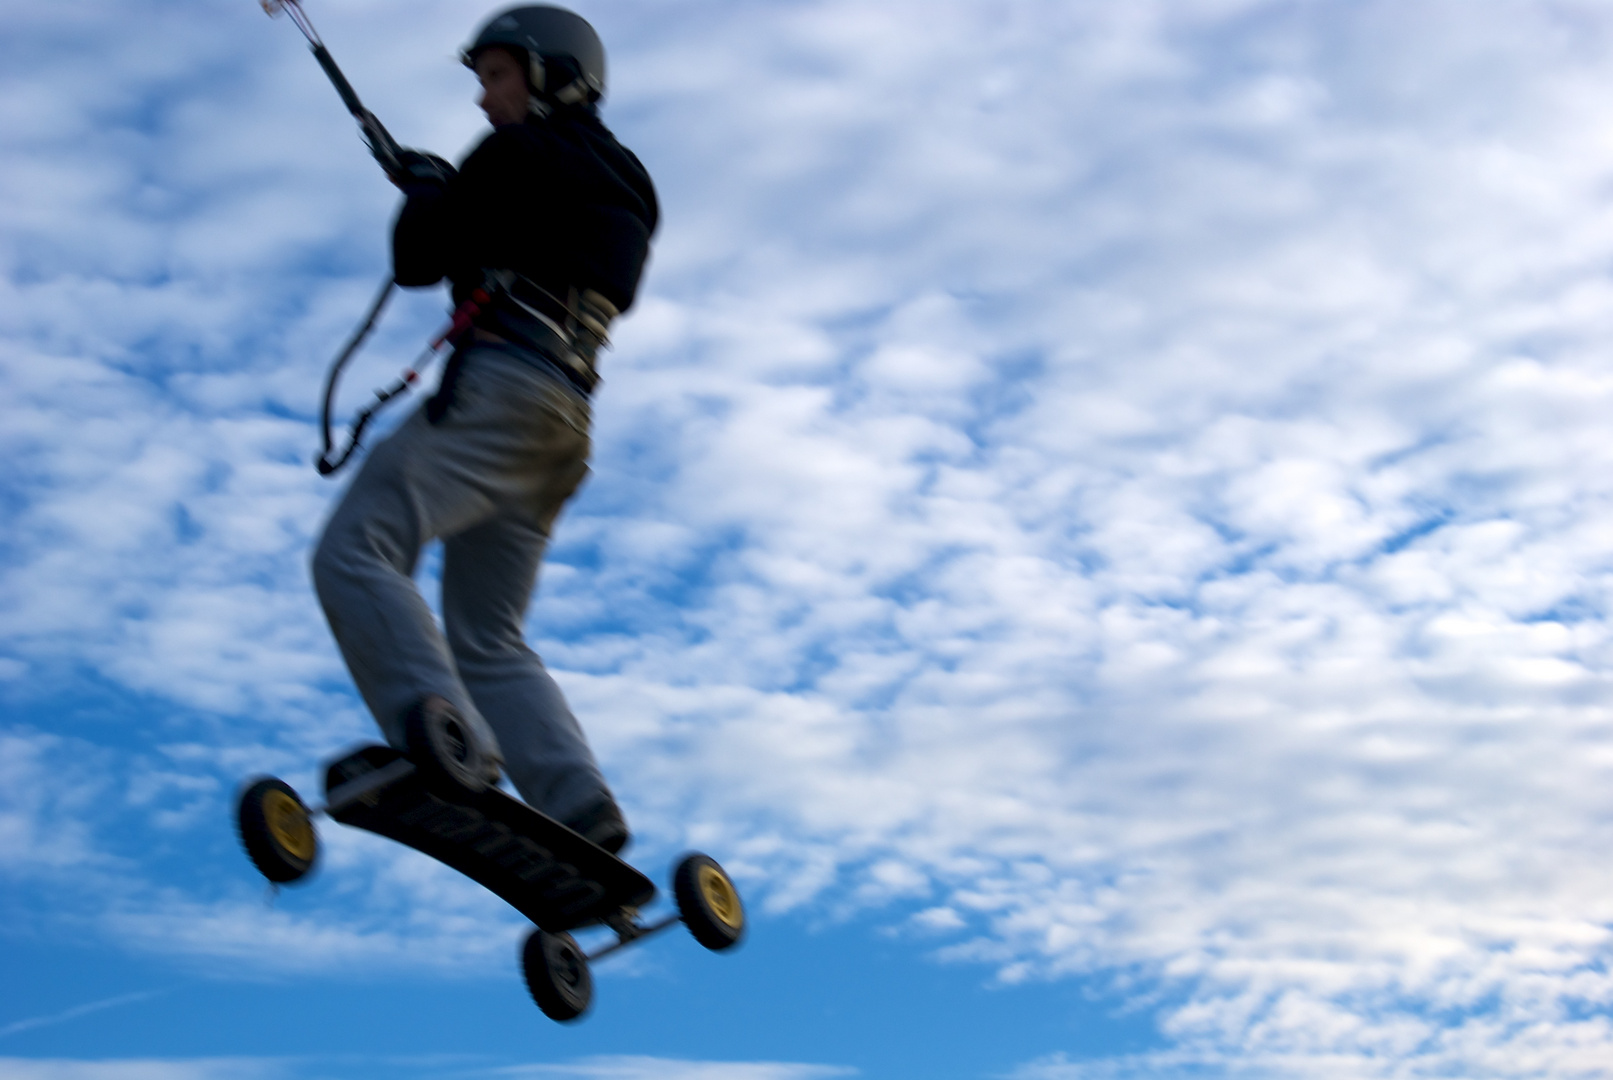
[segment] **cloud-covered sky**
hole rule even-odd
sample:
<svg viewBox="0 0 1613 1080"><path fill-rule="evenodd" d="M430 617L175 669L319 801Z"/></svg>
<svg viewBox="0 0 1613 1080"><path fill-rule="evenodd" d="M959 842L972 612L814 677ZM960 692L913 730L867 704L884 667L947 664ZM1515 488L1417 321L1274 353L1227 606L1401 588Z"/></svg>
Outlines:
<svg viewBox="0 0 1613 1080"><path fill-rule="evenodd" d="M1613 716L1608 712L1613 388L1613 14L1596 2L1210 0L601 2L581 6L612 50L607 121L656 176L666 215L642 296L605 360L593 478L560 524L530 626L625 801L646 867L698 845L733 869L754 911L754 934L811 925L834 941L880 940L936 969L1050 996L1076 984L1149 1016L1156 1038L1133 1052L1003 1041L1000 1070L1022 1080L1199 1076L1608 1076L1613 998ZM78 939L203 979L330 979L352 969L508 980L514 916L449 873L367 837L332 833L319 882L268 910L223 829L235 783L268 770L312 791L317 762L370 733L310 596L305 556L337 488L311 470L321 369L386 271L386 228L397 203L293 29L240 1L0 7L0 453L0 693L0 863L12 948ZM453 55L486 11L462 0L309 0L308 10L360 91L401 140L458 158L481 136L472 83ZM831 1041L803 1065L731 1064L720 1046L638 1057L551 1055L507 1075L802 1080L865 1065ZM445 306L436 292L404 296L348 381L350 408L411 358ZM3 1065L28 1078L148 1076L151 1062L61 1043ZM291 1075L280 1059L199 1054L162 1075ZM72 1009L0 1015L0 1029Z"/></svg>

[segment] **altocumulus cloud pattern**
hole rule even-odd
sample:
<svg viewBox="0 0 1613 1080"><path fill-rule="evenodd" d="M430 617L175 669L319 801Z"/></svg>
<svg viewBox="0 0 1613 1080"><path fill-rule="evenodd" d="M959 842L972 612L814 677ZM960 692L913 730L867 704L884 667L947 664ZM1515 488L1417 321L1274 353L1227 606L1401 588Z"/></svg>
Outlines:
<svg viewBox="0 0 1613 1080"><path fill-rule="evenodd" d="M563 521L533 616L537 644L590 726L648 850L720 848L759 912L875 913L911 948L1006 982L1094 978L1159 1009L1167 1049L1107 1061L1025 1060L1016 1080L1180 1076L1591 1078L1611 1068L1613 775L1609 588L1613 549L1613 14L1597 2L963 1L602 2L583 8L614 48L609 121L658 176L667 216L644 296L605 360L594 480ZM333 490L308 467L320 366L384 271L390 195L304 51L247 4L78 2L2 9L0 277L0 679L13 697L49 695L88 678L152 701L149 725L82 732L0 725L0 862L31 921L91 920L129 947L316 974L345 965L503 964L508 940L485 941L486 898L381 849L332 836L331 877L358 883L316 913L269 912L239 880L175 890L126 845L131 819L176 849L222 817L237 777L272 769L312 788L311 763L369 731L309 597L304 558ZM331 1L316 16L355 82L403 141L457 154L478 134L464 75L446 52L484 12L479 2ZM441 318L435 294L405 301L349 383L357 404ZM807 1077L835 1069L608 1059L529 1075ZM255 1075L256 1065L198 1062L187 1076ZM113 1075L61 1066L17 1064L17 1076Z"/></svg>

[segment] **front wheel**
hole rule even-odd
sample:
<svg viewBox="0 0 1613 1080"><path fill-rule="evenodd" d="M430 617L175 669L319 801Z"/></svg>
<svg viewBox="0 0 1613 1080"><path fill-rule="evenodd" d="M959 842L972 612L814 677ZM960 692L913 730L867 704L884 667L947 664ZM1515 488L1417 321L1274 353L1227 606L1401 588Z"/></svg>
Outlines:
<svg viewBox="0 0 1613 1080"><path fill-rule="evenodd" d="M737 889L718 863L704 854L695 853L687 856L679 863L674 875L674 898L681 917L698 943L713 951L727 950L739 943L745 929L745 914Z"/></svg>
<svg viewBox="0 0 1613 1080"><path fill-rule="evenodd" d="M550 934L537 928L527 937L522 954L523 973L532 997L544 1014L557 1021L566 1022L574 1020L585 1012L591 1003L592 985L587 959L570 934Z"/></svg>
<svg viewBox="0 0 1613 1080"><path fill-rule="evenodd" d="M318 840L308 809L292 787L277 778L263 776L247 786L241 794L237 808L237 826L242 843L251 861L268 880L277 884L291 883L305 877L313 867L318 851Z"/></svg>

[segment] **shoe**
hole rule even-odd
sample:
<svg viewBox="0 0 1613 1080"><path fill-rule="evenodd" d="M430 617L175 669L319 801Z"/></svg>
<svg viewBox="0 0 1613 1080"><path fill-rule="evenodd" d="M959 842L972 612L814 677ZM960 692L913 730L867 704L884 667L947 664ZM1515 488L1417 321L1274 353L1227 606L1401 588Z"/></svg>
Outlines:
<svg viewBox="0 0 1613 1080"><path fill-rule="evenodd" d="M625 848L631 839L624 817L614 800L607 795L584 811L566 820L564 824L596 845L613 854L617 854Z"/></svg>
<svg viewBox="0 0 1613 1080"><path fill-rule="evenodd" d="M403 718L405 750L424 776L448 783L451 789L475 793L498 783L502 759L495 743L487 745L490 735L470 724L452 703L440 695L426 694L407 710Z"/></svg>

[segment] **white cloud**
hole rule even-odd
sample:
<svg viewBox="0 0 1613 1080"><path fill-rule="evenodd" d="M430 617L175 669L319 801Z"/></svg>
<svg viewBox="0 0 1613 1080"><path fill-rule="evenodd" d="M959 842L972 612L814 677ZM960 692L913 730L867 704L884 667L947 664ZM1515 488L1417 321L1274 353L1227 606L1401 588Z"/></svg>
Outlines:
<svg viewBox="0 0 1613 1080"><path fill-rule="evenodd" d="M496 1075L525 1078L574 1077L580 1080L725 1080L818 1080L824 1078L857 1075L856 1069L821 1065L761 1062L707 1062L624 1055L590 1058L572 1064L516 1066L497 1070Z"/></svg>
<svg viewBox="0 0 1613 1080"><path fill-rule="evenodd" d="M54 1014L20 1019L0 1026L0 1039L22 1032L66 1022L101 1011L146 1000L156 996L156 992L138 992L95 1001L68 1008Z"/></svg>
<svg viewBox="0 0 1613 1080"><path fill-rule="evenodd" d="M47 1059L0 1058L0 1073L13 1080L254 1080L284 1076L284 1071L277 1062L246 1059L142 1059L91 1061Z"/></svg>
<svg viewBox="0 0 1613 1080"><path fill-rule="evenodd" d="M97 768L112 756L79 741L28 731L0 731L0 864L11 874L78 872L106 865L106 859L95 848L89 819L97 818L96 808L110 784Z"/></svg>
<svg viewBox="0 0 1613 1080"><path fill-rule="evenodd" d="M427 1076L573 1077L588 1080L814 1080L857 1075L857 1070L823 1065L762 1062L708 1062L636 1056L606 1056L582 1059L572 1063L483 1067L471 1059L456 1061L439 1057L432 1059L395 1058L388 1063L401 1074ZM252 1080L324 1075L341 1059L301 1058L274 1058L118 1059L94 1061L53 1059L0 1058L0 1075L17 1080Z"/></svg>

